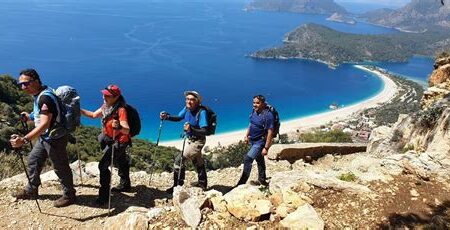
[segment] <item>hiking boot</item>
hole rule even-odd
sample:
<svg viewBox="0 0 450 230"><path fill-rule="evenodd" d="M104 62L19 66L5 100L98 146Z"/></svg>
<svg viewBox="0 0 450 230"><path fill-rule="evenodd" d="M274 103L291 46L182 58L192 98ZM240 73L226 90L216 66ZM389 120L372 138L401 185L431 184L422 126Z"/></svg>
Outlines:
<svg viewBox="0 0 450 230"><path fill-rule="evenodd" d="M208 188L207 187L204 183L198 182L194 182L190 184L192 185L191 186L195 187L199 187L200 188L204 191Z"/></svg>
<svg viewBox="0 0 450 230"><path fill-rule="evenodd" d="M59 200L54 201L53 206L58 208L63 207L65 207L75 203L76 199L76 197L75 196L71 197L63 196L58 199Z"/></svg>
<svg viewBox="0 0 450 230"><path fill-rule="evenodd" d="M114 192L130 192L131 190L131 186L129 184L123 185L125 184L119 184L118 186L111 188L111 191Z"/></svg>
<svg viewBox="0 0 450 230"><path fill-rule="evenodd" d="M266 180L259 180L257 181L261 184L260 185L268 187L266 186L269 186L269 182Z"/></svg>
<svg viewBox="0 0 450 230"><path fill-rule="evenodd" d="M109 200L108 201L108 197L104 198L106 197L99 197L95 200L95 204L101 206L107 204Z"/></svg>
<svg viewBox="0 0 450 230"><path fill-rule="evenodd" d="M20 190L19 190L12 194L16 199L28 200L37 199L38 195L38 191L36 190L30 192L24 189Z"/></svg>
<svg viewBox="0 0 450 230"><path fill-rule="evenodd" d="M265 180L260 180L256 181L250 181L250 184L254 186L261 186L259 185L263 186L267 186L265 187L269 186L269 183Z"/></svg>
<svg viewBox="0 0 450 230"><path fill-rule="evenodd" d="M173 194L174 188L173 186L171 187L170 188L165 190L166 193L169 194Z"/></svg>

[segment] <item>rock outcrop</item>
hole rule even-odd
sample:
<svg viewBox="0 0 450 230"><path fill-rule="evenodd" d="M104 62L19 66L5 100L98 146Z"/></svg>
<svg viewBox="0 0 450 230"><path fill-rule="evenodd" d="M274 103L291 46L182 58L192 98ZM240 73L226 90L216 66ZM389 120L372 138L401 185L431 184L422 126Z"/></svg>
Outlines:
<svg viewBox="0 0 450 230"><path fill-rule="evenodd" d="M272 208L272 204L263 192L259 190L256 186L245 185L241 185L231 191L224 196L225 200L227 203L227 210L234 216L239 219L247 221L256 221L260 220L264 218L268 219Z"/></svg>
<svg viewBox="0 0 450 230"><path fill-rule="evenodd" d="M315 229L319 230L324 229L324 222L316 212L312 206L308 204L305 204L297 209L296 211L290 214L284 219L280 222L281 226L286 228L301 229Z"/></svg>
<svg viewBox="0 0 450 230"><path fill-rule="evenodd" d="M429 79L429 87L424 93L424 95L421 101L421 104L424 109L428 109L439 100L445 99L448 100L450 93L450 55L442 55L441 57L437 58L434 65L434 69Z"/></svg>
<svg viewBox="0 0 450 230"><path fill-rule="evenodd" d="M397 173L406 172L414 174L423 179L428 179L433 175L442 178L450 178L450 135L449 131L450 115L450 100L448 99L450 91L450 59L448 55L444 55L436 60L429 82L430 86L421 101L422 106L422 110L410 115L401 115L392 128L386 127L379 127L373 131L368 148L368 152L379 157L384 158L381 163L384 167L389 168L391 173Z"/></svg>
<svg viewBox="0 0 450 230"><path fill-rule="evenodd" d="M447 3L443 5L439 1L431 0L413 0L405 6L396 10L389 10L385 9L368 12L363 15L370 22L386 26L393 27L406 31L421 32L434 27L440 27L447 30L450 26L449 20L450 18L450 4Z"/></svg>
<svg viewBox="0 0 450 230"><path fill-rule="evenodd" d="M343 155L366 151L367 144L351 143L300 143L296 144L278 144L274 145L269 149L268 158L274 160L286 160L290 162L294 162L301 159L306 160L317 159L327 154L339 154Z"/></svg>

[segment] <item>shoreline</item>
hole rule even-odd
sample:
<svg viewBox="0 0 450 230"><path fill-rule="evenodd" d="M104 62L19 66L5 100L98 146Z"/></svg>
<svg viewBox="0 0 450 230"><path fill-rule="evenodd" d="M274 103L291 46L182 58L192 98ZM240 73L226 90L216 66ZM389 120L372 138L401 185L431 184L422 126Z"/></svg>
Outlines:
<svg viewBox="0 0 450 230"><path fill-rule="evenodd" d="M297 132L297 130L303 130L318 127L331 121L335 122L350 118L353 115L369 108L376 107L393 99L396 95L398 91L398 86L386 75L376 70L372 70L362 65L354 65L354 67L373 74L379 77L384 83L383 89L375 95L367 99L345 107L334 110L294 119L281 122L280 134ZM209 149L220 146L227 146L238 142L244 139L246 129L241 129L243 130L234 131L207 137L206 145ZM182 140L172 141L162 142L161 145L175 147L181 150L182 144Z"/></svg>

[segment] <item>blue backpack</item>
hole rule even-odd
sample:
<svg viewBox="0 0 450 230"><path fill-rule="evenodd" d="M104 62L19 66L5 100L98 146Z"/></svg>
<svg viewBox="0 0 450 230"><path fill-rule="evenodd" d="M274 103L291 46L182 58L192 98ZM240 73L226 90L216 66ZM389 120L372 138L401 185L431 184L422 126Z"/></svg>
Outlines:
<svg viewBox="0 0 450 230"><path fill-rule="evenodd" d="M53 99L57 107L58 114L55 120L57 124L50 132L50 138L56 139L62 136L75 131L77 127L81 125L80 119L81 115L80 108L80 97L77 92L73 87L67 86L60 86L55 90L48 88L42 92L39 96L46 95Z"/></svg>
<svg viewBox="0 0 450 230"><path fill-rule="evenodd" d="M81 114L80 109L80 97L75 88L68 86L61 86L56 89L55 93L58 97L62 103L64 118L64 124L66 129L70 132L75 132L76 128L80 126L81 122L80 121Z"/></svg>

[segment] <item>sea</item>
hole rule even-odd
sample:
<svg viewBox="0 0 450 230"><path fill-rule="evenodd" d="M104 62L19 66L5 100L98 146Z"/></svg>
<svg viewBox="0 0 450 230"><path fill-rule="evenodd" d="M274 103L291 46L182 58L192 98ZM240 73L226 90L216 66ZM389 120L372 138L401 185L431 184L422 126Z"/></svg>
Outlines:
<svg viewBox="0 0 450 230"><path fill-rule="evenodd" d="M100 91L109 84L116 84L120 87L127 102L140 110L143 128L138 137L155 142L160 127L159 112L164 110L176 115L184 106L183 91L196 89L203 97L203 104L212 108L218 115L218 134L247 128L249 114L252 109L252 96L259 94L265 95L269 103L276 107L283 121L328 111L330 103L346 106L370 98L382 90L384 82L371 74L355 68L350 64L344 64L332 70L325 64L309 60L294 60L254 59L248 56L253 52L281 45L285 34L306 23L318 23L340 31L359 34L379 34L398 33L393 29L381 27L362 22L352 25L327 21L325 15L287 13L282 12L249 11L244 8L248 1L240 0L134 0L128 1L108 0L0 0L0 73L17 77L21 69L33 67L39 72L44 83L55 88L61 85L71 85L79 91L83 108L96 111L103 103ZM432 69L433 58L416 56L403 63L375 63L381 67L419 82L425 82ZM179 139L183 123L163 122L161 140L166 141ZM83 125L100 126L100 121L83 118Z"/></svg>

